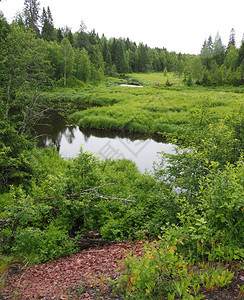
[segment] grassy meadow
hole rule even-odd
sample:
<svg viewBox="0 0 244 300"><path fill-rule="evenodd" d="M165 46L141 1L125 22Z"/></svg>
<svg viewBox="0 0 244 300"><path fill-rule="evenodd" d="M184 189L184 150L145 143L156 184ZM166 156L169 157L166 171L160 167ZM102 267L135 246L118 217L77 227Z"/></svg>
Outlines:
<svg viewBox="0 0 244 300"><path fill-rule="evenodd" d="M213 89L195 86L193 87L186 87L182 82L182 80L169 73L165 77L165 73L150 73L146 74L134 74L128 77L127 82L142 84L144 87L132 87L120 86L119 83L126 83L125 80L109 80L104 84L94 87L89 87L83 90L79 96L77 95L76 99L81 102L91 104L90 109L75 112L72 116L73 121L83 128L91 128L105 130L117 130L127 132L144 133L148 135L163 135L172 134L178 137L183 137L192 122L201 122L206 121L206 110L209 120L211 122L231 116L235 112L239 110L244 101L244 97L240 90L222 88Z"/></svg>

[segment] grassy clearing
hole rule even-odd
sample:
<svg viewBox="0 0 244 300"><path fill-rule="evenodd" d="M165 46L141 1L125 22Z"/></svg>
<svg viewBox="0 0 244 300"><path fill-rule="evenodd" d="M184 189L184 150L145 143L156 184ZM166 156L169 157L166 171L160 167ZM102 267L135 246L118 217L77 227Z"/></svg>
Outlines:
<svg viewBox="0 0 244 300"><path fill-rule="evenodd" d="M171 73L166 76L162 73L152 73L150 74L134 74L136 80L144 84L144 88L119 86L104 84L84 91L85 97L89 103L99 106L90 108L84 111L75 112L72 116L73 120L81 127L86 128L117 130L128 132L134 132L150 134L162 134L173 133L177 136L183 135L191 122L192 113L196 108L204 114L204 107L208 107L208 113L216 120L230 116L233 112L238 110L240 106L244 101L244 94L219 89L217 90L200 87L193 87L191 88L183 86L179 78L175 78ZM167 79L172 85L170 88L165 85Z"/></svg>
<svg viewBox="0 0 244 300"><path fill-rule="evenodd" d="M182 83L182 78L180 78L172 73L169 73L165 74L161 72L155 72L151 73L135 73L134 72L133 77L140 82L145 85L156 85L154 84L161 85L165 85L167 81L167 80L174 86L184 86L183 81Z"/></svg>

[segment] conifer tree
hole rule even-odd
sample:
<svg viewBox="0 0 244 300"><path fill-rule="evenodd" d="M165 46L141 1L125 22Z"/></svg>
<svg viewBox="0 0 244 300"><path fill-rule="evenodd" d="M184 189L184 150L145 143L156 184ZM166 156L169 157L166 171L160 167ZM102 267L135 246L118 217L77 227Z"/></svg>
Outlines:
<svg viewBox="0 0 244 300"><path fill-rule="evenodd" d="M39 27L39 22L40 18L39 14L40 6L40 2L36 0L25 0L24 5L24 20L25 24L27 27L32 29L32 32L38 35L40 34Z"/></svg>
<svg viewBox="0 0 244 300"><path fill-rule="evenodd" d="M108 42L105 36L103 35L101 39L101 44L103 59L105 63L105 66L106 74L109 74L111 70L112 65L112 61L111 54L108 44Z"/></svg>
<svg viewBox="0 0 244 300"><path fill-rule="evenodd" d="M235 32L234 28L232 28L230 34L229 38L228 49L233 45L234 47L236 43L235 42Z"/></svg>
<svg viewBox="0 0 244 300"><path fill-rule="evenodd" d="M85 48L86 49L88 49L88 36L87 31L86 33L87 28L84 22L82 21L81 20L80 26L77 37L77 47L81 50Z"/></svg>
<svg viewBox="0 0 244 300"><path fill-rule="evenodd" d="M54 28L52 15L50 9L48 5L47 12L44 7L43 9L42 16L41 15L42 30L41 34L42 38L48 41L50 41L54 40Z"/></svg>
<svg viewBox="0 0 244 300"><path fill-rule="evenodd" d="M208 43L206 43L203 50L202 49L201 56L202 60L204 65L205 65L207 69L210 69L211 62L213 54L213 53L212 49Z"/></svg>
<svg viewBox="0 0 244 300"><path fill-rule="evenodd" d="M68 39L70 44L73 46L74 42L73 35L70 28L67 26L65 26L65 27L61 29L62 34L63 38L67 38Z"/></svg>
<svg viewBox="0 0 244 300"><path fill-rule="evenodd" d="M205 39L201 49L201 52L199 53L202 53L207 43L206 39Z"/></svg>
<svg viewBox="0 0 244 300"><path fill-rule="evenodd" d="M60 27L57 31L57 42L60 44L64 37L62 31Z"/></svg>
<svg viewBox="0 0 244 300"><path fill-rule="evenodd" d="M244 40L242 40L241 47L239 48L238 55L238 63L239 67L243 62L244 64Z"/></svg>
<svg viewBox="0 0 244 300"><path fill-rule="evenodd" d="M213 45L212 36L210 35L208 39L207 43L211 51L213 50Z"/></svg>
<svg viewBox="0 0 244 300"><path fill-rule="evenodd" d="M217 34L214 41L213 48L213 56L215 60L219 66L223 64L225 57L225 48L223 44L222 43L221 36L220 38L219 33L217 33Z"/></svg>

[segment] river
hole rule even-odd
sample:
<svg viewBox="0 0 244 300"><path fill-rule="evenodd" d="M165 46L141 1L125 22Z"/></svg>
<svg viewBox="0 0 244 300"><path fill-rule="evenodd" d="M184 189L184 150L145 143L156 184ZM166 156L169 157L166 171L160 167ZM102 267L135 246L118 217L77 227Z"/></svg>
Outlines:
<svg viewBox="0 0 244 300"><path fill-rule="evenodd" d="M102 159L108 158L115 159L125 158L134 161L141 172L148 171L153 171L153 162L159 162L159 157L158 153L163 151L167 153L174 153L174 145L160 142L153 139L149 139L142 135L134 134L126 134L96 130L83 130L76 126L68 126L63 118L53 113L49 118L42 121L42 125L36 127L35 129L38 136L38 146L42 147L51 146L55 146L63 158L73 158L77 156L82 146L84 151L87 151L93 153Z"/></svg>

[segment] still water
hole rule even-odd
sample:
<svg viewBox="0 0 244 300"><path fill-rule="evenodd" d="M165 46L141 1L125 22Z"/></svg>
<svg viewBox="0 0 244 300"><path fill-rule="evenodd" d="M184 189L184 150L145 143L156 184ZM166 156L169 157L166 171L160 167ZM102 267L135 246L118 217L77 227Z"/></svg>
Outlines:
<svg viewBox="0 0 244 300"><path fill-rule="evenodd" d="M148 139L142 135L121 134L121 133L103 131L99 130L83 130L76 126L68 126L63 118L53 114L49 119L45 119L43 125L36 127L37 134L39 135L39 141L38 145L41 147L51 146L51 145L55 146L63 158L73 158L77 156L81 147L86 151L93 153L102 159L108 158L115 159L125 158L134 161L141 172L153 170L153 162L159 162L160 158L159 152L174 153L174 145L160 142L152 139Z"/></svg>

